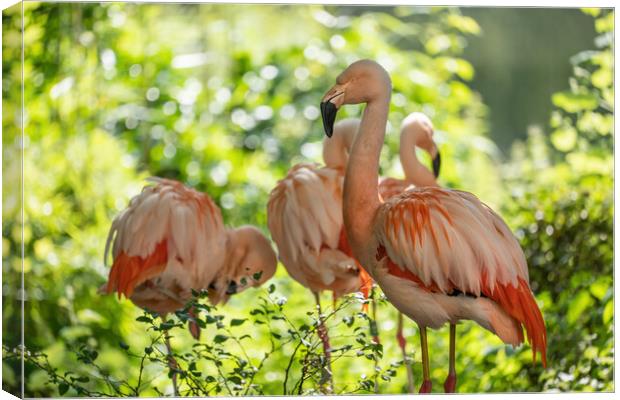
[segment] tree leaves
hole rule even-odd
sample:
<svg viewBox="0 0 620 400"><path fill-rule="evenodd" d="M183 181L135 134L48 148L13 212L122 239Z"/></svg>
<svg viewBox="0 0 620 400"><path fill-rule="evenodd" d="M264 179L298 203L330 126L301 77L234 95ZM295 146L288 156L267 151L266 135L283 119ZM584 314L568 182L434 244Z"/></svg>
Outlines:
<svg viewBox="0 0 620 400"><path fill-rule="evenodd" d="M567 91L556 93L552 96L552 103L570 113L575 113L587 110L594 110L598 105L598 101L595 95L588 93L575 93Z"/></svg>

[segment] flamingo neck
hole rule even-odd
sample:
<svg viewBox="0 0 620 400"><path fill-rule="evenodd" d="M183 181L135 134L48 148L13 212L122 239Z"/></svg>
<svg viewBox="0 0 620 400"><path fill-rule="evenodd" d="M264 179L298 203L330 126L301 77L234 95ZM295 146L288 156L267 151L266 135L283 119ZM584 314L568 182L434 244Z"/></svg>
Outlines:
<svg viewBox="0 0 620 400"><path fill-rule="evenodd" d="M345 136L340 134L336 131L332 138L323 141L323 158L325 166L336 169L343 169L346 167L348 159L348 153L349 147L345 140Z"/></svg>
<svg viewBox="0 0 620 400"><path fill-rule="evenodd" d="M401 131L399 155L400 155L400 160L405 176L405 180L408 184L412 184L418 187L429 186L438 186L436 180L431 171L420 162L416 155L417 135L413 132L406 130Z"/></svg>
<svg viewBox="0 0 620 400"><path fill-rule="evenodd" d="M380 205L378 190L378 179L380 152L384 142L389 106L390 96L388 91L387 96L369 101L364 111L359 130L352 147L344 183L344 197L343 201L344 209L344 222L350 242L354 250L367 243L372 234L372 227L375 214Z"/></svg>

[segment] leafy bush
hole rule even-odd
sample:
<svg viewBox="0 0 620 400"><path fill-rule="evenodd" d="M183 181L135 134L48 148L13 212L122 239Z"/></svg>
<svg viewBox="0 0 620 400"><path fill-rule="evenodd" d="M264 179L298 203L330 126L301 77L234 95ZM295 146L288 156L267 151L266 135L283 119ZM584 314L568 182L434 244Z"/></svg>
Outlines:
<svg viewBox="0 0 620 400"><path fill-rule="evenodd" d="M266 199L275 182L297 161L319 160L322 135L317 104L334 77L352 59L371 56L386 65L394 78L394 93L382 170L383 175L399 175L397 131L404 115L421 109L433 118L444 160L442 184L472 191L500 210L519 237L528 258L532 284L546 318L549 335L549 369L532 364L529 346L512 349L470 321L458 326L458 391L612 390L613 350L612 240L612 139L613 83L610 77L613 12L595 10L599 49L578 54L569 90L552 97L558 109L551 117L551 135L533 131L527 143L515 146L511 159L502 166L493 143L484 136L486 107L467 84L475 71L460 57L467 35L480 33L477 23L453 8L364 8L301 6L244 6L184 5L26 3L25 117L24 160L26 186L24 208L26 367L26 396L150 396L173 393L163 331L170 332L177 365L173 372L182 395L308 394L329 392L312 295L279 269L271 287L243 292L220 309L195 298L204 339L196 343L183 328L190 315L182 311L163 319L141 311L129 301L96 295L108 272L101 258L109 222L151 174L176 178L210 194L221 207L227 224L253 223L264 229ZM360 299L350 295L323 312L332 338L334 393L406 393L405 367L394 337L397 314L377 289L377 318L360 312ZM19 179L22 145L18 126L20 90L19 37L8 32L3 43L3 189L3 388L19 394L19 341L20 311L21 229ZM429 334L433 380L437 391L447 372L447 329ZM410 320L404 325L415 377L421 376L416 330ZM3 14L3 26L21 26L16 10ZM360 107L342 110L349 116L359 115ZM271 40L264 40L258 32L268 32ZM377 330L382 343L370 339Z"/></svg>

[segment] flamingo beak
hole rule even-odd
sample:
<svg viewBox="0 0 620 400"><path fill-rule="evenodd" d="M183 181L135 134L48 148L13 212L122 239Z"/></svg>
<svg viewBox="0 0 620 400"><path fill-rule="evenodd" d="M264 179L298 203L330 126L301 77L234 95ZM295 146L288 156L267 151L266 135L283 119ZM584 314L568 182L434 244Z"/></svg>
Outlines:
<svg viewBox="0 0 620 400"><path fill-rule="evenodd" d="M336 117L337 112L339 107L342 103L344 92L344 90L339 90L335 87L330 90L327 95L325 100L321 102L320 107L323 125L326 135L331 138Z"/></svg>
<svg viewBox="0 0 620 400"><path fill-rule="evenodd" d="M441 163L441 159L439 151L437 149L435 157L432 160L433 173L436 179L437 178L439 177Z"/></svg>
<svg viewBox="0 0 620 400"><path fill-rule="evenodd" d="M320 106L324 130L326 135L331 138L333 133L333 129L336 116L338 110L334 104L328 101L326 102L321 102Z"/></svg>
<svg viewBox="0 0 620 400"><path fill-rule="evenodd" d="M236 282L233 280L231 280L226 291L226 295L232 295L237 293L238 286Z"/></svg>

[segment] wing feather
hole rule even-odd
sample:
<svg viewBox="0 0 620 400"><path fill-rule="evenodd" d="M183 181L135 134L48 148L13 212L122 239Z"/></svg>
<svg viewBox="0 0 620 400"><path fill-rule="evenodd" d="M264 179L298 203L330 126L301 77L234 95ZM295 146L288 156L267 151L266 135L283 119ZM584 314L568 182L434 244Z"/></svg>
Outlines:
<svg viewBox="0 0 620 400"><path fill-rule="evenodd" d="M158 276L166 276L162 285L173 284L183 287L188 291L192 288L206 287L224 263L226 236L220 211L208 196L185 186L178 182L159 178L152 178L142 192L130 200L128 208L122 211L113 221L107 238L104 261L111 246L113 261L108 280L107 292L118 292L130 297L135 287L148 279ZM162 275L171 265L182 270Z"/></svg>
<svg viewBox="0 0 620 400"><path fill-rule="evenodd" d="M483 295L494 301L509 315L525 328L535 356L537 351L541 353L543 365L546 365L546 331L544 320L529 286L527 266L524 254L516 239L506 224L496 213L470 193L430 187L409 190L388 200L380 208L375 233L380 245L378 255L384 249L388 257L389 273L412 281L431 291L450 293L455 289L478 296ZM522 331L517 333L522 341Z"/></svg>
<svg viewBox="0 0 620 400"><path fill-rule="evenodd" d="M506 225L500 217L470 193L431 187L426 187L409 190L386 201L382 206L379 214L384 220L376 226L383 227L378 235L390 258L402 268L406 268L421 279L427 285L436 284L442 292L448 292L454 289L478 295L480 294L480 283L483 272L491 282L496 281L518 285L518 278L528 279L527 267L523 253L518 243Z"/></svg>
<svg viewBox="0 0 620 400"><path fill-rule="evenodd" d="M333 272L322 270L322 264L319 256L324 246L334 249L338 248L341 231L343 227L342 206L342 189L343 177L342 172L329 168L320 168L314 164L302 163L294 166L272 191L268 203L267 221L272 237L278 247L281 260L293 278L309 287L310 276L321 276L328 280L332 278Z"/></svg>

